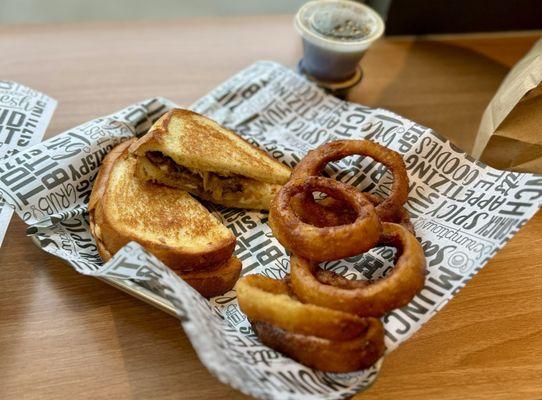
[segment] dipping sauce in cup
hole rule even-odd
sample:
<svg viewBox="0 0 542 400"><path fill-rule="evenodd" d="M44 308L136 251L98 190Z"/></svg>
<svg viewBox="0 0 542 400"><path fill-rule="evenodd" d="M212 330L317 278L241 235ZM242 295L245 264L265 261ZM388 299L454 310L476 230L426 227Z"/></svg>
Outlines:
<svg viewBox="0 0 542 400"><path fill-rule="evenodd" d="M301 7L295 17L295 26L302 39L304 55L300 63L301 71L317 81L342 82L352 81L359 74L356 84L361 78L361 71L358 67L359 62L370 45L383 34L384 24L380 16L371 8L363 4L345 0L313 0Z"/></svg>

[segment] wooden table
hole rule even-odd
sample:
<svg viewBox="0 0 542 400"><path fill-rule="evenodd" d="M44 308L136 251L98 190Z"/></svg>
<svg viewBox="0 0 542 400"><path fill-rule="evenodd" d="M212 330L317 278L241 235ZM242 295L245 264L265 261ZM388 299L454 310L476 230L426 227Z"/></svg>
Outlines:
<svg viewBox="0 0 542 400"><path fill-rule="evenodd" d="M79 275L61 261L36 249L24 233L24 225L14 218L0 253L0 399L128 399L239 399L245 397L217 381L199 362L177 320L112 288L100 281ZM300 55L300 47L289 17L257 17L158 23L104 23L0 27L0 77L20 82L54 96L60 103L46 136L50 137L74 125L121 108L140 99L160 95L187 105L254 60L269 59L294 67ZM413 338L386 359L378 382L360 397L367 399L542 399L542 213L538 214L454 299ZM537 36L513 35L493 35L419 39L403 38L381 40L363 61L366 78L350 99L369 105L387 108L437 130L468 151L483 110L510 66L528 50Z"/></svg>

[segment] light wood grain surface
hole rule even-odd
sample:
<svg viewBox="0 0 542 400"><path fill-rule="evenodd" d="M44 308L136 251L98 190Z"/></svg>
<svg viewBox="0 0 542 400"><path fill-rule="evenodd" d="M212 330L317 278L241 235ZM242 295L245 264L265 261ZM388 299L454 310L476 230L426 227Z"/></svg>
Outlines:
<svg viewBox="0 0 542 400"><path fill-rule="evenodd" d="M247 397L220 383L201 365L176 320L92 278L81 276L57 259L36 249L25 236L23 224L14 218L0 253L0 399L239 399ZM240 69L257 60L271 58L293 68L300 56L300 47L289 17L255 17L159 23L100 23L69 25L0 27L0 78L15 80L55 97L60 103L46 136L50 137L74 125L114 111L143 98L162 95L186 106ZM542 399L542 216L540 212L445 308L404 345L386 359L377 384L361 395L361 399ZM350 97L353 101L389 109L431 127L468 150L484 108L511 65L527 51L537 37L533 35L478 36L441 39L386 39L378 43L363 62L366 78Z"/></svg>

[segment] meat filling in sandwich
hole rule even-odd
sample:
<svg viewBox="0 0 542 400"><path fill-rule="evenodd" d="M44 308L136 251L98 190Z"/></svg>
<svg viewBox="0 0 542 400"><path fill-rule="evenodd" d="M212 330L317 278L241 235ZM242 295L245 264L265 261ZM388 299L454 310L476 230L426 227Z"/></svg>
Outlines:
<svg viewBox="0 0 542 400"><path fill-rule="evenodd" d="M289 179L290 169L272 158L266 153L248 143L232 131L203 116L188 110L174 109L160 118L145 136L132 146L131 151L138 157L137 176L141 179L185 190L202 199L230 207L261 209L268 209L271 201L282 185Z"/></svg>
<svg viewBox="0 0 542 400"><path fill-rule="evenodd" d="M229 193L240 193L246 190L247 183L254 184L253 180L234 174L227 176L212 172L188 168L175 163L171 158L158 151L151 151L146 153L146 156L151 163L157 167L168 177L175 180L179 180L186 188L208 193L213 199L220 200L225 195Z"/></svg>

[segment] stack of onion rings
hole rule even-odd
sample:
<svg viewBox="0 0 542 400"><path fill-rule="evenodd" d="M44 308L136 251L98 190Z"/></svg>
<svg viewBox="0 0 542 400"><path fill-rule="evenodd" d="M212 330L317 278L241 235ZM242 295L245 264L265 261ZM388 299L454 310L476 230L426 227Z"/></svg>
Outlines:
<svg viewBox="0 0 542 400"><path fill-rule="evenodd" d="M269 218L269 224L277 239L292 252L306 258L316 261L325 261L344 258L365 252L375 246L381 233L381 225L371 202L367 198L354 188L329 178L311 176L304 179L298 179L290 180L280 191L273 201ZM317 190L351 206L355 214L354 220L349 225L340 225L319 227L305 223L295 212L291 204L292 198L299 194L310 193ZM334 243L326 247L325 243Z"/></svg>
<svg viewBox="0 0 542 400"><path fill-rule="evenodd" d="M253 328L263 343L294 358L305 365L327 372L348 372L365 368L375 363L383 354L385 349L382 322L376 318L362 318L352 314L298 301L293 295L287 280L277 280L258 275L248 275L239 280L236 287L239 306L252 322Z"/></svg>
<svg viewBox="0 0 542 400"><path fill-rule="evenodd" d="M240 280L236 287L240 306L247 315L252 319L268 323L291 332L307 335L313 335L325 339L342 341L357 338L366 328L366 321L358 316L348 313L307 303L303 303L292 297L288 283L284 280L276 280L260 275L250 275Z"/></svg>
<svg viewBox="0 0 542 400"><path fill-rule="evenodd" d="M409 187L405 165L399 154L376 143L366 140L344 140L326 144L308 153L294 169L291 179L277 194L270 209L269 224L275 236L291 253L291 272L287 280L280 281L253 275L242 278L237 285L238 303L251 322L254 330L263 343L310 367L331 372L348 372L368 367L375 363L384 352L384 329L378 317L396 308L404 306L422 289L425 279L425 260L422 247L415 237L408 212L403 206L407 199ZM355 154L369 156L386 166L394 177L391 192L386 199L367 193L363 193L343 183L320 176L327 163ZM386 277L375 282L349 280L333 272L319 269L318 262L336 260L365 252L376 246L391 246L397 248L395 267ZM325 193L328 197L318 203L314 198L313 192Z"/></svg>

